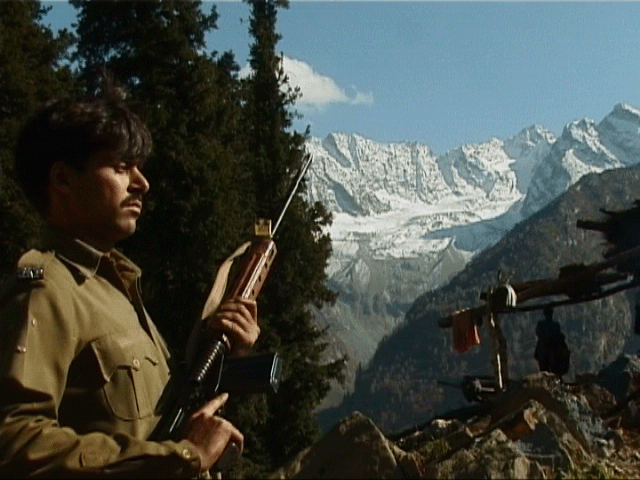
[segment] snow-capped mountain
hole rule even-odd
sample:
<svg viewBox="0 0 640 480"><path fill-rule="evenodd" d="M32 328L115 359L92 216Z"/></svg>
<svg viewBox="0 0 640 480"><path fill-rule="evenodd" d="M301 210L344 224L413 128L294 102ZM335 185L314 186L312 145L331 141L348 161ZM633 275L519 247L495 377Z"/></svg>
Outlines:
<svg viewBox="0 0 640 480"><path fill-rule="evenodd" d="M588 119L568 123L559 138L542 126L532 126L505 140L493 139L481 144L467 144L441 155L418 143L379 143L355 134L333 133L323 139L311 138L305 147L314 157L307 179L309 201L321 200L334 214L334 224L329 228L334 250L328 269L330 285L339 295L336 305L316 313L320 326L331 326L331 357L349 355L348 379L352 380L357 366L368 362L381 339L402 320L408 307L418 295L442 285L461 269L475 253L495 243L517 223L540 209L585 174L637 163L640 159L640 110L620 103L599 125ZM343 392L338 391L326 401L330 405Z"/></svg>
<svg viewBox="0 0 640 480"><path fill-rule="evenodd" d="M640 111L628 105L618 104L610 114L597 125L590 119L576 120L566 125L561 136L554 144L548 156L535 169L528 193L522 208L523 219L533 214L564 191L586 173L597 172L630 165L640 162Z"/></svg>

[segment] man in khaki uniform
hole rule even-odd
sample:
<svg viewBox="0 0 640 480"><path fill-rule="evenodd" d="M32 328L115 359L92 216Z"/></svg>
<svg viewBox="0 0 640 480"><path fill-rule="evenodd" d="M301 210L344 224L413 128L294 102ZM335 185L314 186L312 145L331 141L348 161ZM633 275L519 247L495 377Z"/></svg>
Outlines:
<svg viewBox="0 0 640 480"><path fill-rule="evenodd" d="M16 171L26 195L43 215L49 227L41 248L27 252L20 260L16 276L0 295L0 476L74 476L82 478L98 476L185 478L207 473L217 463L228 444L234 443L242 450L243 436L233 425L216 414L226 400L226 394L216 398L191 417L181 441L147 441L159 418L156 406L171 375L170 358L165 344L143 306L140 294L140 269L113 248L115 243L134 233L149 184L140 170L152 147L149 132L136 115L129 111L119 99L106 97L79 101L59 101L43 109L23 128L16 152ZM247 352L259 336L256 303L234 300L224 303L208 322L211 328L222 329L231 339L236 352Z"/></svg>

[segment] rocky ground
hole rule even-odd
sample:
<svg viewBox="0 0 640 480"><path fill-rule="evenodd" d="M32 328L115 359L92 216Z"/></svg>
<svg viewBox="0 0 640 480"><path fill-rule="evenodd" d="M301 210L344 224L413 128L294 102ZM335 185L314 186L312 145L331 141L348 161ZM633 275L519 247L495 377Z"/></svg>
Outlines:
<svg viewBox="0 0 640 480"><path fill-rule="evenodd" d="M597 374L582 376L572 383L565 383L552 374L541 372L510 383L506 391L469 406L432 419L422 426L394 435L385 434L367 417L357 411L346 417L313 446L301 452L290 462L272 474L271 478L487 478L640 478L640 392L640 356L624 355Z"/></svg>

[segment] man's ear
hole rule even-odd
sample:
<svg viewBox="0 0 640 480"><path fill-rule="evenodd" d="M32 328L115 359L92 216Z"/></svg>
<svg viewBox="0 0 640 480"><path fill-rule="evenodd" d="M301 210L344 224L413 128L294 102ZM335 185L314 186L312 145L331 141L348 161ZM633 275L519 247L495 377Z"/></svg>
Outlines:
<svg viewBox="0 0 640 480"><path fill-rule="evenodd" d="M50 187L54 190L61 193L69 193L72 181L72 168L63 161L56 161L51 167L49 177Z"/></svg>

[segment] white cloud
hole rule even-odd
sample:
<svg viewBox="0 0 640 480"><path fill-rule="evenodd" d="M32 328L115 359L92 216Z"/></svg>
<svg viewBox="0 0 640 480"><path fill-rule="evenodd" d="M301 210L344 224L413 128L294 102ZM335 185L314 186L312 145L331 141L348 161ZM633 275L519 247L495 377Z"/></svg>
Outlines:
<svg viewBox="0 0 640 480"><path fill-rule="evenodd" d="M365 94L360 92L357 92L355 97L352 102L355 105L373 105L374 102L372 93L370 92Z"/></svg>
<svg viewBox="0 0 640 480"><path fill-rule="evenodd" d="M308 63L284 56L283 61L283 69L289 80L289 84L292 88L299 87L302 95L296 102L296 107L322 109L332 104L365 105L372 105L374 101L372 92L362 93L353 88L354 92L351 96L331 78L316 72ZM248 64L239 71L241 77L248 75L251 71Z"/></svg>

